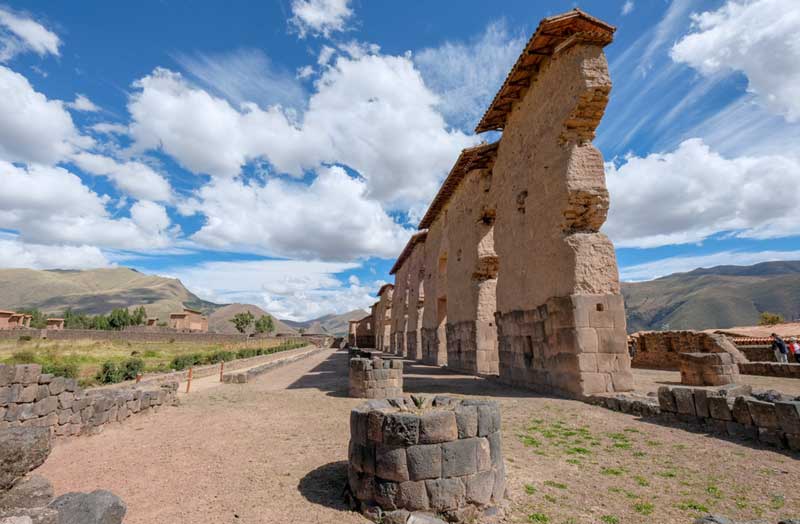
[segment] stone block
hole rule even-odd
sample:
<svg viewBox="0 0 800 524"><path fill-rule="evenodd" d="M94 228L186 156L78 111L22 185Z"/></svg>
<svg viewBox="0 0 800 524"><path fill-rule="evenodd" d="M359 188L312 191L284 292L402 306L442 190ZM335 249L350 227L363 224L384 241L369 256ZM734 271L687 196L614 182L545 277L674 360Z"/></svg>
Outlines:
<svg viewBox="0 0 800 524"><path fill-rule="evenodd" d="M53 500L54 494L53 488L50 482L42 476L36 475L29 475L15 483L8 491L0 492L0 509L21 508L35 508L47 506Z"/></svg>
<svg viewBox="0 0 800 524"><path fill-rule="evenodd" d="M423 510L430 508L426 485L424 481L408 481L399 483L396 499L397 506L410 511Z"/></svg>
<svg viewBox="0 0 800 524"><path fill-rule="evenodd" d="M465 498L465 487L462 481L457 478L446 478L444 479L425 480L425 483L431 508L438 511L454 510L463 505Z"/></svg>
<svg viewBox="0 0 800 524"><path fill-rule="evenodd" d="M25 421L33 419L37 417L34 411L34 403L28 403L26 404L19 404L19 411L17 414L17 419L21 421Z"/></svg>
<svg viewBox="0 0 800 524"><path fill-rule="evenodd" d="M696 416L696 412L692 388L674 387L672 391L675 401L677 412L679 414L692 416Z"/></svg>
<svg viewBox="0 0 800 524"><path fill-rule="evenodd" d="M25 385L34 384L38 384L39 378L41 374L41 366L37 364L25 364L15 366L15 373L13 382Z"/></svg>
<svg viewBox="0 0 800 524"><path fill-rule="evenodd" d="M62 409L70 409L74 401L75 396L74 393L68 392L65 391L58 396L58 400L59 404Z"/></svg>
<svg viewBox="0 0 800 524"><path fill-rule="evenodd" d="M44 373L40 375L38 383L41 384L49 384L55 376L52 374L46 374Z"/></svg>
<svg viewBox="0 0 800 524"><path fill-rule="evenodd" d="M371 475L357 472L352 469L348 469L348 480L351 490L356 497L357 498L363 500L371 500L374 496L374 477Z"/></svg>
<svg viewBox="0 0 800 524"><path fill-rule="evenodd" d="M65 381L65 389L66 391L75 392L79 390L77 380L72 378L67 378Z"/></svg>
<svg viewBox="0 0 800 524"><path fill-rule="evenodd" d="M482 506L488 505L491 501L495 480L495 473L492 469L474 474L465 478L465 493L467 501Z"/></svg>
<svg viewBox="0 0 800 524"><path fill-rule="evenodd" d="M779 424L782 430L788 434L800 434L800 402L796 401L776 401L774 405Z"/></svg>
<svg viewBox="0 0 800 524"><path fill-rule="evenodd" d="M693 394L695 406L696 416L703 418L708 418L710 415L707 397L708 393L708 390L699 388L693 389Z"/></svg>
<svg viewBox="0 0 800 524"><path fill-rule="evenodd" d="M753 440L757 440L757 427L750 425L745 425L734 421L730 421L726 423L728 435L732 437Z"/></svg>
<svg viewBox="0 0 800 524"><path fill-rule="evenodd" d="M800 432L795 434L787 434L785 435L787 442L788 447L793 451L800 451Z"/></svg>
<svg viewBox="0 0 800 524"><path fill-rule="evenodd" d="M21 403L28 403L35 402L37 397L38 389L38 384L29 384L23 386L20 391L18 398L16 402Z"/></svg>
<svg viewBox="0 0 800 524"><path fill-rule="evenodd" d="M458 430L455 413L451 411L436 410L424 413L420 416L419 429L419 444L432 444L450 441L458 438Z"/></svg>
<svg viewBox="0 0 800 524"><path fill-rule="evenodd" d="M48 385L49 390L51 395L58 395L65 390L66 382L66 378L58 376L59 377L54 377Z"/></svg>
<svg viewBox="0 0 800 524"><path fill-rule="evenodd" d="M11 400L12 396L12 386L5 386L0 388L0 406L5 406L12 402Z"/></svg>
<svg viewBox="0 0 800 524"><path fill-rule="evenodd" d="M417 445L407 448L407 455L406 459L409 472L409 476L411 480L421 480L437 478L442 476L442 452L440 444L431 444L429 445Z"/></svg>
<svg viewBox="0 0 800 524"><path fill-rule="evenodd" d="M0 431L0 490L5 490L11 487L17 480L42 464L50 453L50 435L48 430L43 428L9 428Z"/></svg>
<svg viewBox="0 0 800 524"><path fill-rule="evenodd" d="M49 396L50 395L49 390L47 385L41 384L39 384L37 390L36 401L39 401Z"/></svg>
<svg viewBox="0 0 800 524"><path fill-rule="evenodd" d="M383 442L383 431L382 431L385 415L378 411L369 411L367 419L367 440L379 443Z"/></svg>
<svg viewBox="0 0 800 524"><path fill-rule="evenodd" d="M774 404L770 402L766 402L750 398L747 398L747 405L754 424L762 428L777 429L780 427Z"/></svg>
<svg viewBox="0 0 800 524"><path fill-rule="evenodd" d="M367 431L368 413L353 409L350 413L350 431L351 439L360 445L366 445L367 441ZM143 396L142 405L145 408L149 406L149 397Z"/></svg>
<svg viewBox="0 0 800 524"><path fill-rule="evenodd" d="M492 433L499 431L501 427L500 411L498 405L494 402L478 405L478 436L486 436Z"/></svg>
<svg viewBox="0 0 800 524"><path fill-rule="evenodd" d="M15 372L14 366L5 364L0 364L0 387L8 386L12 383L14 378Z"/></svg>
<svg viewBox="0 0 800 524"><path fill-rule="evenodd" d="M486 471L492 468L491 451L491 446L489 440L486 438L478 438L476 446L476 466L478 471Z"/></svg>
<svg viewBox="0 0 800 524"><path fill-rule="evenodd" d="M68 493L60 496L51 503L49 507L58 511L59 517L58 524L121 524L127 511L127 507L121 499L109 491L103 490L97 490L90 493Z"/></svg>
<svg viewBox="0 0 800 524"><path fill-rule="evenodd" d="M707 398L709 413L712 418L722 421L729 421L733 420L732 414L727 397L708 395Z"/></svg>
<svg viewBox="0 0 800 524"><path fill-rule="evenodd" d="M677 409L676 402L672 390L667 386L662 386L658 388L658 394L659 406L662 412L676 413Z"/></svg>
<svg viewBox="0 0 800 524"><path fill-rule="evenodd" d="M399 489L398 483L390 481L386 481L376 478L374 482L374 500L379 506L385 510L394 510L398 509L397 501L397 497Z"/></svg>
<svg viewBox="0 0 800 524"><path fill-rule="evenodd" d="M420 421L419 417L410 414L402 413L391 413L386 416L384 420L383 431L383 443L389 445L395 445L410 446L418 443Z"/></svg>
<svg viewBox="0 0 800 524"><path fill-rule="evenodd" d="M458 438L468 438L477 436L478 428L478 411L477 406L459 406L455 411L456 420L458 432Z"/></svg>
<svg viewBox="0 0 800 524"><path fill-rule="evenodd" d="M761 442L771 446L781 448L785 447L783 440L783 433L776 429L772 428L762 427L758 427L758 440Z"/></svg>
<svg viewBox="0 0 800 524"><path fill-rule="evenodd" d="M486 437L489 442L490 446L490 453L493 467L498 468L503 466L502 443L502 438L500 432L496 432L491 434Z"/></svg>
<svg viewBox="0 0 800 524"><path fill-rule="evenodd" d="M382 479L403 482L409 480L409 473L407 465L406 450L404 447L396 446L387 446L378 444L375 448L375 474Z"/></svg>
<svg viewBox="0 0 800 524"><path fill-rule="evenodd" d="M462 439L444 443L442 445L442 477L457 477L474 474L477 470L477 446L478 438L471 438L469 439Z"/></svg>
<svg viewBox="0 0 800 524"><path fill-rule="evenodd" d="M494 474L495 474L494 478L495 482L493 490L492 498L494 501L499 503L501 501L505 498L506 484L505 469L502 463L498 466L493 468Z"/></svg>
<svg viewBox="0 0 800 524"><path fill-rule="evenodd" d="M58 407L58 399L55 397L47 397L39 401L34 404L34 413L38 416L44 416L54 412Z"/></svg>
<svg viewBox="0 0 800 524"><path fill-rule="evenodd" d="M54 509L47 507L39 508L18 508L0 509L0 524L60 524L59 513Z"/></svg>
<svg viewBox="0 0 800 524"><path fill-rule="evenodd" d="M744 397L740 396L735 398L732 412L734 420L739 423L746 426L753 426L753 421L749 410L748 401L748 397Z"/></svg>

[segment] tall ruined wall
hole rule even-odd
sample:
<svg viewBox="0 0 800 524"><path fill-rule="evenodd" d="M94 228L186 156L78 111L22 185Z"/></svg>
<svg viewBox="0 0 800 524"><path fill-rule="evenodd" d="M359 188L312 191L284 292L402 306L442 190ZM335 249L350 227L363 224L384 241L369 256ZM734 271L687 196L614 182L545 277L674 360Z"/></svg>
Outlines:
<svg viewBox="0 0 800 524"><path fill-rule="evenodd" d="M447 312L449 305L447 294L447 281L448 277L447 266L449 256L447 239L445 234L448 218L445 210L429 229L425 244L424 259L423 263L424 275L425 304L421 331L422 359L425 363L442 366L447 364L446 330Z"/></svg>
<svg viewBox="0 0 800 524"><path fill-rule="evenodd" d="M408 274L409 282L408 286L409 290L407 312L407 322L405 326L406 357L418 360L422 360L422 345L421 341L422 319L425 304L424 273L425 242L420 242L414 246L411 254L405 262L404 267Z"/></svg>
<svg viewBox="0 0 800 524"><path fill-rule="evenodd" d="M348 343L352 346L363 348L373 348L375 344L375 340L373 328L373 319L371 315L356 321L351 321L349 324Z"/></svg>
<svg viewBox="0 0 800 524"><path fill-rule="evenodd" d="M492 182L492 173L490 169L477 169L469 172L461 182L447 206L448 222L445 234L452 249L447 261L447 275L448 313L446 331L448 367L459 370L476 373L498 374L497 335L494 316L498 261L494 248L493 233L495 206L489 199Z"/></svg>
<svg viewBox="0 0 800 524"><path fill-rule="evenodd" d="M601 46L579 43L541 62L535 82L509 114L494 167L491 198L498 204L494 239L501 266L497 284L497 321L501 380L546 391L556 391L577 396L633 388L626 342L625 317L614 250L610 240L599 231L606 218L609 203L604 176L602 154L590 143L604 110L611 86L607 64Z"/></svg>
<svg viewBox="0 0 800 524"><path fill-rule="evenodd" d="M404 356L407 354L406 339L405 333L408 322L408 312L410 297L410 280L409 269L407 265L403 265L395 275L395 285L391 305L390 340L390 352L399 355Z"/></svg>
<svg viewBox="0 0 800 524"><path fill-rule="evenodd" d="M381 289L378 302L375 309L374 314L375 348L381 351L389 352L391 348L391 320L393 293L393 286L385 286Z"/></svg>
<svg viewBox="0 0 800 524"><path fill-rule="evenodd" d="M634 367L641 368L671 370L679 370L681 361L680 353L726 353L731 354L735 363L747 363L748 359L726 336L719 334L713 334L688 330L680 331L663 331L641 332L634 334L630 338L635 348L635 353L632 363Z"/></svg>

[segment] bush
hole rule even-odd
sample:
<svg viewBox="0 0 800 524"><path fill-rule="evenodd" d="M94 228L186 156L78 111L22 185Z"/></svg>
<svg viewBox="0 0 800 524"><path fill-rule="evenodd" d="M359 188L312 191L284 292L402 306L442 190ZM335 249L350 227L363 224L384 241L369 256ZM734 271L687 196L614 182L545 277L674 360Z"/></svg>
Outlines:
<svg viewBox="0 0 800 524"><path fill-rule="evenodd" d="M784 317L779 314L766 311L760 314L759 325L772 325L779 324L784 322Z"/></svg>
<svg viewBox="0 0 800 524"><path fill-rule="evenodd" d="M112 361L105 361L102 365L96 377L98 381L103 384L108 384L117 383L121 381L122 374L120 369L116 362Z"/></svg>
<svg viewBox="0 0 800 524"><path fill-rule="evenodd" d="M43 364L42 369L43 373L70 378L78 378L79 369L77 364L74 362L50 362Z"/></svg>
<svg viewBox="0 0 800 524"><path fill-rule="evenodd" d="M177 356L173 358L170 364L170 368L177 370L182 370L187 368L202 363L202 354L183 354Z"/></svg>
<svg viewBox="0 0 800 524"><path fill-rule="evenodd" d="M143 372L144 368L144 361L140 358L131 358L126 360L122 363L120 368L122 376L122 380L130 380L135 379L138 374Z"/></svg>
<svg viewBox="0 0 800 524"><path fill-rule="evenodd" d="M28 342L32 340L32 337L29 335L23 335L18 338L18 342Z"/></svg>
<svg viewBox="0 0 800 524"><path fill-rule="evenodd" d="M237 357L233 352L229 351L216 351L205 356L204 363L209 364L214 364L228 361L233 360Z"/></svg>

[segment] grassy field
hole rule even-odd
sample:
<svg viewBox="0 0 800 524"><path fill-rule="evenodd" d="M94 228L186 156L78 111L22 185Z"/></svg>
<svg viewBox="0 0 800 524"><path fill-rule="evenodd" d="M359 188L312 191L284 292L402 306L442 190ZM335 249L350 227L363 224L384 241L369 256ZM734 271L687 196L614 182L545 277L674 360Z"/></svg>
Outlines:
<svg viewBox="0 0 800 524"><path fill-rule="evenodd" d="M195 365L226 361L300 347L308 343L298 339L271 339L231 344L188 342L144 342L87 340L65 341L34 340L0 340L0 363L14 364L31 363L41 364L45 372L76 377L85 386L96 384L98 373L106 363L120 365L132 359L141 359L145 372L166 372Z"/></svg>

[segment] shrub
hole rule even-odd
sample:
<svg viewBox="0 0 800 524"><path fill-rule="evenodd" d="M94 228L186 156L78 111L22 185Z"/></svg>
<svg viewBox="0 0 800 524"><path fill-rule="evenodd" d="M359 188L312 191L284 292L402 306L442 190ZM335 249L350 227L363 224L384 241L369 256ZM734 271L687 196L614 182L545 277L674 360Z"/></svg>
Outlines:
<svg viewBox="0 0 800 524"><path fill-rule="evenodd" d="M18 338L18 342L28 342L32 340L32 337L29 335L22 335Z"/></svg>
<svg viewBox="0 0 800 524"><path fill-rule="evenodd" d="M177 370L182 370L201 363L202 361L202 354L190 353L175 356L172 360L170 364L170 368Z"/></svg>
<svg viewBox="0 0 800 524"><path fill-rule="evenodd" d="M120 368L122 380L128 380L135 379L138 374L143 372L144 368L144 361L140 358L131 358L122 362Z"/></svg>
<svg viewBox="0 0 800 524"><path fill-rule="evenodd" d="M96 377L98 382L105 384L110 384L120 382L122 374L120 369L116 362L112 361L104 361Z"/></svg>
<svg viewBox="0 0 800 524"><path fill-rule="evenodd" d="M35 354L31 351L21 351L17 352L14 352L10 358L5 361L9 364L26 364L37 363L37 359Z"/></svg>
<svg viewBox="0 0 800 524"><path fill-rule="evenodd" d="M51 374L57 376L61 376L69 378L78 378L79 369L77 364L74 362L50 362L43 364L42 369L43 373Z"/></svg>
<svg viewBox="0 0 800 524"><path fill-rule="evenodd" d="M779 324L784 322L784 317L779 314L765 311L760 314L759 321L759 325L772 325Z"/></svg>

